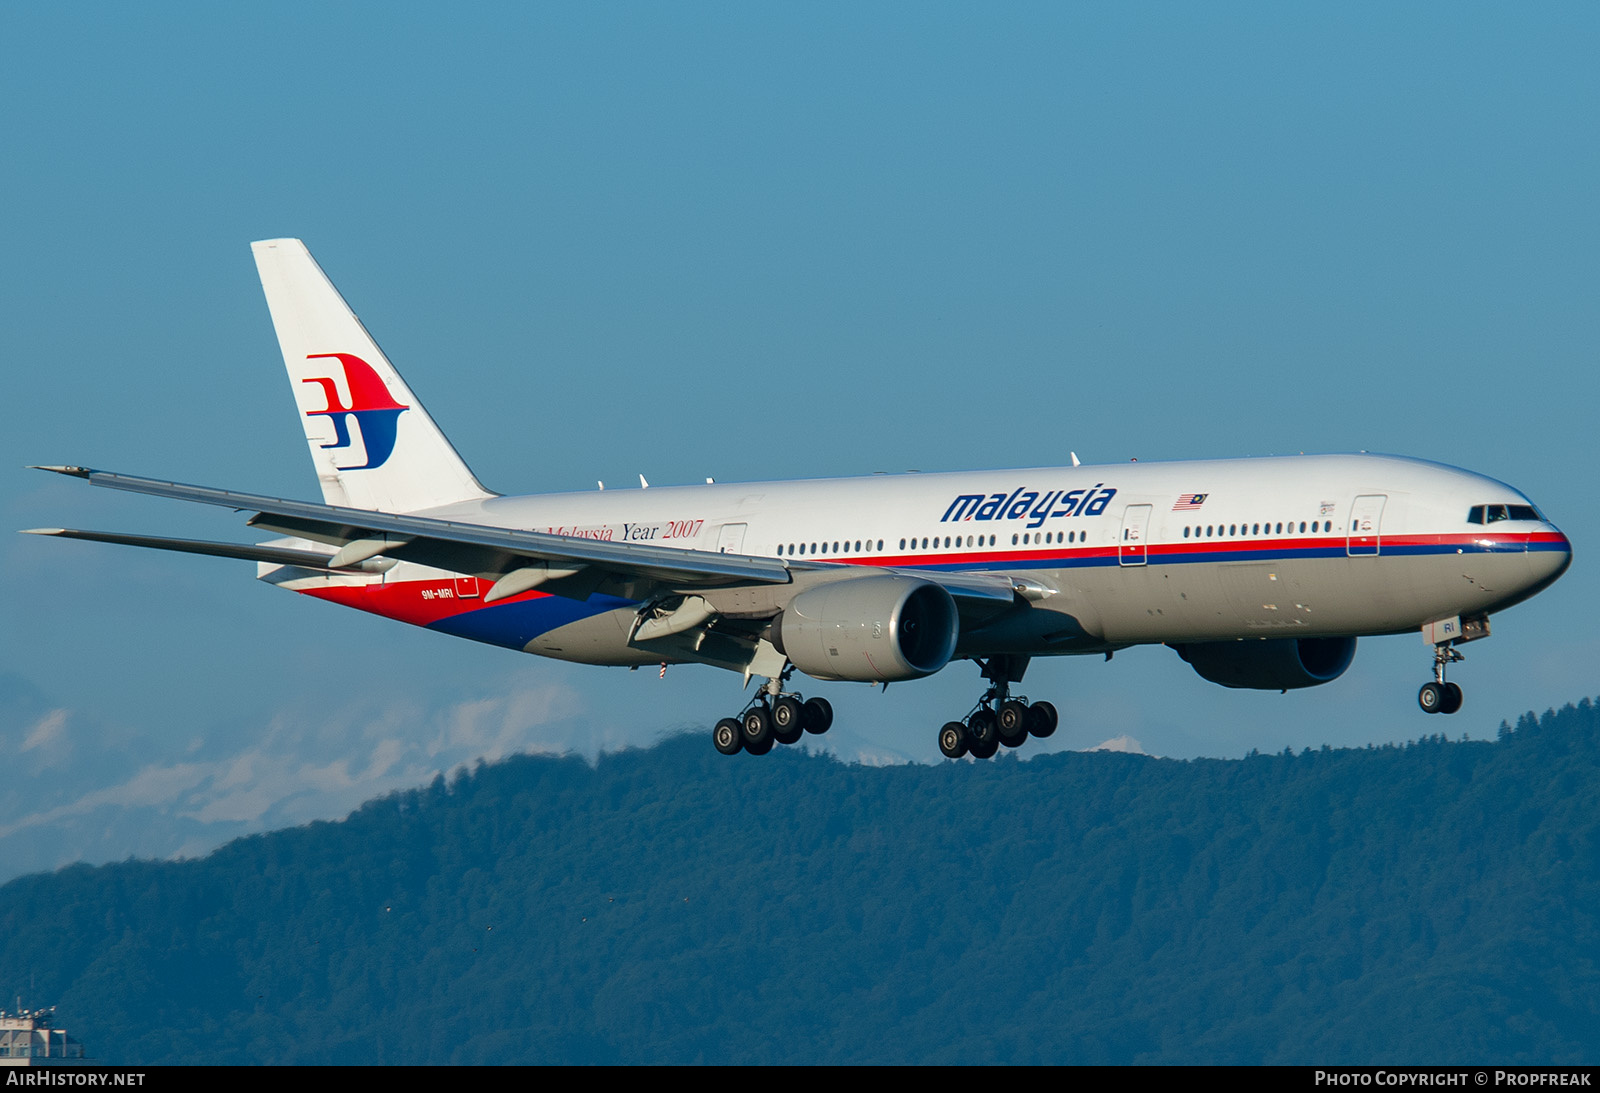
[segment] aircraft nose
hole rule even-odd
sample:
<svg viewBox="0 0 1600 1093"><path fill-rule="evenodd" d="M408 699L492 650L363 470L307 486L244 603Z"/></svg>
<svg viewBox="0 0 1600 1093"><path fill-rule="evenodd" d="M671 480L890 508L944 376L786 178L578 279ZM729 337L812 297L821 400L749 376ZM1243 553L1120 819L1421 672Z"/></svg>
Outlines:
<svg viewBox="0 0 1600 1093"><path fill-rule="evenodd" d="M1547 530L1528 534L1525 555L1534 591L1540 590L1552 583L1564 573L1572 562L1572 550L1569 538L1551 525Z"/></svg>

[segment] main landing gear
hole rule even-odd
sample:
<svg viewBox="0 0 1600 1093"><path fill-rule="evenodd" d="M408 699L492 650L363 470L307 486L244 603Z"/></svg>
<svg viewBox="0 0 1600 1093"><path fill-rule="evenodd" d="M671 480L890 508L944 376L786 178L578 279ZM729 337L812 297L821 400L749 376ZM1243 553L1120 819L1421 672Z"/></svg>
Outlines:
<svg viewBox="0 0 1600 1093"><path fill-rule="evenodd" d="M1445 680L1447 664L1463 661L1465 657L1450 642L1435 645L1434 656L1434 681L1423 685L1418 694L1418 704L1425 713L1436 713L1453 714L1462 707L1463 693L1459 685Z"/></svg>
<svg viewBox="0 0 1600 1093"><path fill-rule="evenodd" d="M1059 720L1055 707L1047 701L1030 702L1024 697L1010 698L1009 683L1020 679L1020 670L1011 673L1002 658L996 657L983 666L983 676L991 681L991 685L965 720L948 722L940 730L938 739L941 752L948 758L957 759L969 754L978 759L992 758L1002 745L1011 748L1020 747L1030 736L1044 738L1054 734Z"/></svg>
<svg viewBox="0 0 1600 1093"><path fill-rule="evenodd" d="M778 679L771 679L757 693L738 717L720 719L714 727L713 738L716 749L727 756L743 750L755 755L765 755L776 744L790 745L799 741L804 733L823 734L830 728L833 720L831 704L820 696L805 701L800 694L785 692L783 688L793 670L789 665Z"/></svg>

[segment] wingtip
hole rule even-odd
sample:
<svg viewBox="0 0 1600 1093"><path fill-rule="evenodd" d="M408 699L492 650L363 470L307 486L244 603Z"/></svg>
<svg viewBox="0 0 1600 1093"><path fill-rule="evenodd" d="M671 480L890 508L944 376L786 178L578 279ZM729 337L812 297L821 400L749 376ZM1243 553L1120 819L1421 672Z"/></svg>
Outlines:
<svg viewBox="0 0 1600 1093"><path fill-rule="evenodd" d="M66 529L58 528L36 528L32 529L21 529L19 533L33 535L59 536L65 534Z"/></svg>
<svg viewBox="0 0 1600 1093"><path fill-rule="evenodd" d="M62 465L30 465L25 469L36 469L76 477L87 478L93 473L92 469L80 466Z"/></svg>

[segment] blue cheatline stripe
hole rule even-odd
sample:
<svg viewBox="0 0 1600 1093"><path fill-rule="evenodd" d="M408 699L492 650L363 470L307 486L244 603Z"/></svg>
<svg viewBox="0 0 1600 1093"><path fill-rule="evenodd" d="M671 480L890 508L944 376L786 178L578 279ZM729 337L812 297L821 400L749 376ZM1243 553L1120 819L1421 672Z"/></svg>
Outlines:
<svg viewBox="0 0 1600 1093"><path fill-rule="evenodd" d="M452 635L520 650L535 638L557 628L619 608L634 606L633 602L621 598L596 594L583 601L553 595L486 606L462 612L429 624L428 628Z"/></svg>

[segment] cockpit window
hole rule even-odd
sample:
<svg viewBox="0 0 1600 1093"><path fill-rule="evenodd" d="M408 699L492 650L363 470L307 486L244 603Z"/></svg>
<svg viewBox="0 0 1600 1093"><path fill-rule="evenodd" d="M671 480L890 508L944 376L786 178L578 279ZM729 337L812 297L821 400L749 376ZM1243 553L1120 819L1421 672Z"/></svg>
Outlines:
<svg viewBox="0 0 1600 1093"><path fill-rule="evenodd" d="M1543 516L1532 505L1516 505L1492 504L1474 506L1469 510L1468 523L1484 525L1507 520L1543 522Z"/></svg>

